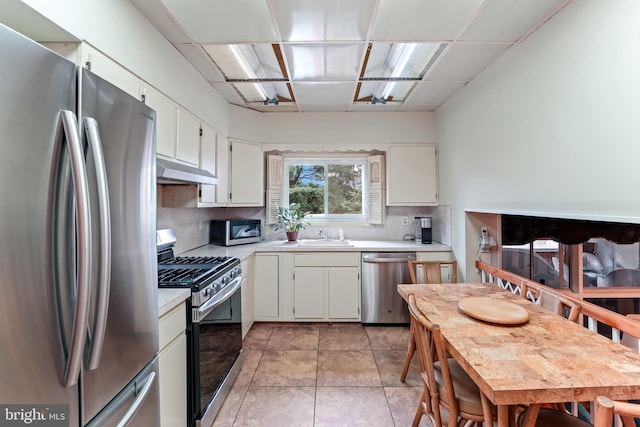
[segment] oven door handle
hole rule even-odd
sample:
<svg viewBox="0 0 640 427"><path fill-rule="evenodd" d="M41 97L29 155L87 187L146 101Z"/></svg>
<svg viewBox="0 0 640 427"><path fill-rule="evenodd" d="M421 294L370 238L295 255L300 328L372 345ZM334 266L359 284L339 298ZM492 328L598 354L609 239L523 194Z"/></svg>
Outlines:
<svg viewBox="0 0 640 427"><path fill-rule="evenodd" d="M230 298L240 287L243 280L243 276L239 276L231 282L219 293L209 300L205 302L202 306L198 308L198 319L193 319L194 323L199 323L200 319L204 318L214 309Z"/></svg>

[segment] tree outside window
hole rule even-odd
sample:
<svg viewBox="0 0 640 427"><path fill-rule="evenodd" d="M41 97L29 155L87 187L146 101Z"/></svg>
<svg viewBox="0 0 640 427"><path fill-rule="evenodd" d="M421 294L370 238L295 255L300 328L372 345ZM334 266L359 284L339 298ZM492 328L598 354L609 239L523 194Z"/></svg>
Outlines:
<svg viewBox="0 0 640 427"><path fill-rule="evenodd" d="M288 175L288 203L299 203L302 211L312 218L361 218L366 216L365 203L364 172L366 168L366 159L336 159L330 160L308 159L289 159L286 163Z"/></svg>

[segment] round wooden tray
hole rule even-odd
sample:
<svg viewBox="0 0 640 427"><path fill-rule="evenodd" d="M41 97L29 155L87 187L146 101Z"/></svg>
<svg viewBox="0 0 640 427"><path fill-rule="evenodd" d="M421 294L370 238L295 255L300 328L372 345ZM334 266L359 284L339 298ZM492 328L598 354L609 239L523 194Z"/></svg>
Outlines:
<svg viewBox="0 0 640 427"><path fill-rule="evenodd" d="M462 312L476 319L492 323L508 325L516 325L524 323L529 320L529 314L526 309L514 303L505 300L487 297L468 297L459 301L458 306Z"/></svg>

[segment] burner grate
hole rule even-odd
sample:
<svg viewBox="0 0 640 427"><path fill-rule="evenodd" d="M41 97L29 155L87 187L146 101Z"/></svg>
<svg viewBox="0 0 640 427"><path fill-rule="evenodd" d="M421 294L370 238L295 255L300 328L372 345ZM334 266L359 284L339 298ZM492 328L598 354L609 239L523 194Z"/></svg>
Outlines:
<svg viewBox="0 0 640 427"><path fill-rule="evenodd" d="M200 287L209 283L222 275L227 268L240 262L236 257L209 257L205 256L187 257L181 257L176 257L159 262L158 267L158 284L162 286L196 286Z"/></svg>
<svg viewBox="0 0 640 427"><path fill-rule="evenodd" d="M212 275L216 273L208 268L185 269L179 268L181 269L170 269L160 270L158 274L158 283L168 285L173 284L180 285L197 283L197 282L205 280Z"/></svg>
<svg viewBox="0 0 640 427"><path fill-rule="evenodd" d="M216 264L224 262L225 258L223 257L210 257L201 256L197 257L176 257L163 263L171 266L172 265L193 265L212 264Z"/></svg>

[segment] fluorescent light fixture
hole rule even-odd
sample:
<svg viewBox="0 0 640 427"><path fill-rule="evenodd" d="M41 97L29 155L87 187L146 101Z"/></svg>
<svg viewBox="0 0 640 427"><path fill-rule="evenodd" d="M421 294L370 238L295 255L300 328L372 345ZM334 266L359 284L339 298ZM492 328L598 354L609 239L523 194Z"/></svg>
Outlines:
<svg viewBox="0 0 640 427"><path fill-rule="evenodd" d="M248 64L236 45L228 45L231 51L243 70L246 75L248 79L258 79L255 73ZM255 88L259 93L263 100L268 100L269 98L267 94L262 85L258 83L254 83Z"/></svg>
<svg viewBox="0 0 640 427"><path fill-rule="evenodd" d="M397 64L394 68L391 74L390 78L395 78L400 77L406 66L417 45L416 43L408 43L403 45L403 51L399 59ZM386 100L390 95L395 86L396 82L388 82L385 87L382 94L381 98Z"/></svg>

